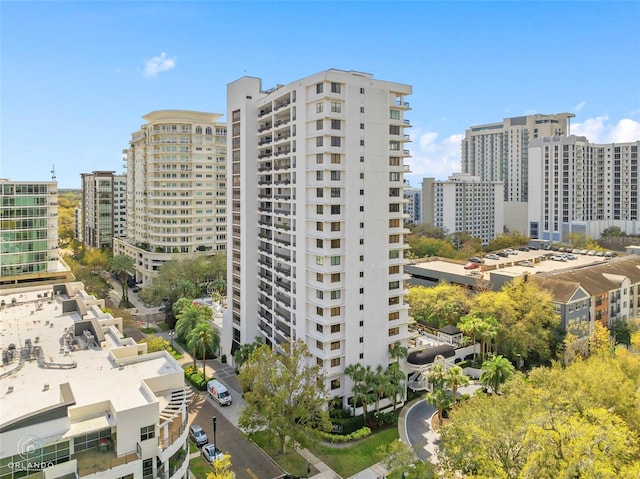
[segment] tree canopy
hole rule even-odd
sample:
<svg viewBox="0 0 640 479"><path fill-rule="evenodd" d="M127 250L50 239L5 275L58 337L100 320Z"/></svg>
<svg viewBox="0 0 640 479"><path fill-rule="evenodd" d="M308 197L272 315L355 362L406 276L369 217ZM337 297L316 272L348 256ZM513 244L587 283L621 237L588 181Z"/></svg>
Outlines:
<svg viewBox="0 0 640 479"><path fill-rule="evenodd" d="M640 478L640 394L640 357L622 349L603 348L585 359L575 361L564 367L557 362L550 367L535 368L527 376L517 373L503 385L503 394L490 396L479 394L461 404L450 413L451 423L441 428L441 444L439 460L448 477L481 477L504 478L575 477L600 478Z"/></svg>
<svg viewBox="0 0 640 479"><path fill-rule="evenodd" d="M420 322L434 328L438 329L448 324L456 325L461 317L468 312L470 303L466 290L460 286L451 284L443 282L434 287L414 286L409 289L409 293L405 298L410 306L410 313L416 321Z"/></svg>
<svg viewBox="0 0 640 479"><path fill-rule="evenodd" d="M290 442L303 443L318 430L327 431L332 430L327 408L328 396L324 386L324 375L321 369L315 362L307 347L301 340L281 344L285 354L279 354L268 345L263 345L255 349L241 369L238 379L244 391L245 406L239 415L239 428L250 436L257 431L266 431L277 438L282 454Z"/></svg>

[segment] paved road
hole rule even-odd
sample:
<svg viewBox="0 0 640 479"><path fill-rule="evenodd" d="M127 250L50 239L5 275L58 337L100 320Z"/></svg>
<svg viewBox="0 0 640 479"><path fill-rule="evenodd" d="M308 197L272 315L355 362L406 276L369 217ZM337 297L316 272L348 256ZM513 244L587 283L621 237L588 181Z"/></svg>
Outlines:
<svg viewBox="0 0 640 479"><path fill-rule="evenodd" d="M429 422L431 417L436 411L434 407L429 405L423 400L415 404L408 413L406 419L406 428L408 440L411 445L418 456L422 461L432 461L431 456L435 453L439 440L438 436L432 432Z"/></svg>
<svg viewBox="0 0 640 479"><path fill-rule="evenodd" d="M283 473L266 454L253 443L247 439L243 435L226 416L229 415L233 416L239 405L236 400L238 395L232 393L235 403L231 406L220 406L204 393L196 396L190 406L189 423L195 423L201 425L206 432L210 441L214 441L212 417L216 416L216 440L220 449L231 454L232 467L237 479L271 479Z"/></svg>

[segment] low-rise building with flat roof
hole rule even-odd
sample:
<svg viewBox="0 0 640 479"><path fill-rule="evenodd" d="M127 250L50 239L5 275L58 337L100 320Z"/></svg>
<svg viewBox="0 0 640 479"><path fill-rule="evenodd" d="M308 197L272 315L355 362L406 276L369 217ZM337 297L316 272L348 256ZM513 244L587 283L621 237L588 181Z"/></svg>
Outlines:
<svg viewBox="0 0 640 479"><path fill-rule="evenodd" d="M81 282L3 291L3 303L0 307L0 350L2 357L0 368L0 479L12 479L27 476L39 479L76 478L178 479L188 477L187 422L188 392L185 388L183 370L174 358L165 351L147 353L147 344L138 344L122 335L122 319L103 312L104 302L86 293Z"/></svg>

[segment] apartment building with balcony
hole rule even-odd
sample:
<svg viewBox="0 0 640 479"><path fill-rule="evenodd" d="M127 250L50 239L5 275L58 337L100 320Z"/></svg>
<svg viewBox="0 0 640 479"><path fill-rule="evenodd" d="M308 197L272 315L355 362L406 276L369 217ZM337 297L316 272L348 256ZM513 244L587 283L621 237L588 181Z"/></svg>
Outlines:
<svg viewBox="0 0 640 479"><path fill-rule="evenodd" d="M132 136L129 149L124 150L127 170L127 214L126 237L114 239L114 254L125 254L135 259L135 282L149 284L157 274L158 268L166 261L202 255L211 255L226 249L226 222L227 218L226 191L226 125L218 121L220 114L182 110L158 110L144 116L145 123Z"/></svg>
<svg viewBox="0 0 640 479"><path fill-rule="evenodd" d="M189 390L185 387L183 370L175 359L164 351L147 353L146 345L124 337L122 319L103 312L104 302L87 294L82 283L61 283L46 287L23 287L7 291L4 304L0 308L0 325L3 335L0 375L0 400L2 404L0 423L0 479L15 479L26 476L32 479L82 478L101 479L179 479L188 477L188 414Z"/></svg>
<svg viewBox="0 0 640 479"><path fill-rule="evenodd" d="M462 173L454 173L445 181L437 181L433 178L424 178L422 184L423 222L442 228L450 233L467 231L471 236L481 239L483 244L487 244L498 235L503 233L504 223L503 203L504 183L500 181L482 181L480 177Z"/></svg>
<svg viewBox="0 0 640 479"><path fill-rule="evenodd" d="M222 345L232 351L259 336L275 347L287 341L302 339L327 374L327 391L346 402L352 387L343 372L352 363L375 366L389 364L388 346L397 342L407 344L408 305L404 301L405 290L404 257L404 173L409 170L404 161L409 157L406 113L410 108L407 99L412 86L375 79L369 74L331 69L264 91L259 78L245 77L228 84L228 163L229 179L228 308L224 321Z"/></svg>
<svg viewBox="0 0 640 479"><path fill-rule="evenodd" d="M57 183L53 181L40 182L34 181L14 181L0 178L0 289L13 287L25 283L45 283L69 280L72 274L59 259L58 250L58 206Z"/></svg>
<svg viewBox="0 0 640 479"><path fill-rule="evenodd" d="M638 155L640 140L628 143L592 144L584 137L571 135L567 137L547 137L532 141L529 148L530 182L542 185L539 189L530 192L528 211L529 220L528 231L531 237L558 242L567 241L572 234L578 234L588 239L598 239L605 228L616 226L628 234L640 234L640 221L638 209L638 188L640 181Z"/></svg>
<svg viewBox="0 0 640 479"><path fill-rule="evenodd" d="M417 225L422 223L422 188L413 188L405 184L403 195L405 202L402 209L407 216L405 222Z"/></svg>
<svg viewBox="0 0 640 479"><path fill-rule="evenodd" d="M81 173L82 193L80 209L82 216L82 244L94 248L103 248L112 249L114 237L120 237L124 236L126 224L126 175L117 175L112 171L94 171L90 173Z"/></svg>
<svg viewBox="0 0 640 479"><path fill-rule="evenodd" d="M461 145L461 164L462 172L477 176L483 181L493 182L500 181L504 183L504 198L505 204L503 221L510 231L526 232L528 226L526 221L527 205L530 194L543 186L529 180L529 144L533 139L549 136L567 136L570 131L570 121L575 115L568 113L537 114L503 119L501 122L472 126L467 130Z"/></svg>

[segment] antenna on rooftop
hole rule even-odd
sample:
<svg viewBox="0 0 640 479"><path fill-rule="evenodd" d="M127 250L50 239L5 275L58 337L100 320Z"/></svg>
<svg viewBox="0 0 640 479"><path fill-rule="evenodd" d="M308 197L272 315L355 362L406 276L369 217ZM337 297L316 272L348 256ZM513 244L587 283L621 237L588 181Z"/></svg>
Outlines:
<svg viewBox="0 0 640 479"><path fill-rule="evenodd" d="M51 171L51 175L52 181L55 181L56 180L55 169L55 165L54 163Z"/></svg>

